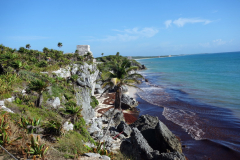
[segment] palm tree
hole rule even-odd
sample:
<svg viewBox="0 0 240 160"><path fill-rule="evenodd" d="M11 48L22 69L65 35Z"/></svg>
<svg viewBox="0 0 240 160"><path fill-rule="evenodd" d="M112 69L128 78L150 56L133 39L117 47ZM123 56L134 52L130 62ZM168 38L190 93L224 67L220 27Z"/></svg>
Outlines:
<svg viewBox="0 0 240 160"><path fill-rule="evenodd" d="M130 61L126 60L118 62L116 60L112 66L112 71L107 71L109 72L102 73L101 77L102 83L103 81L102 88L106 88L103 93L106 93L108 90L113 88L114 87L116 92L115 95L115 109L121 109L121 104L122 90L122 86L126 85L131 87L138 88L138 87L133 84L139 84L140 82L139 78L143 78L143 76L142 75L135 72L134 73L132 72L138 69L138 67L136 66L131 66L131 65Z"/></svg>
<svg viewBox="0 0 240 160"><path fill-rule="evenodd" d="M26 48L29 49L31 48L30 44L26 44Z"/></svg>
<svg viewBox="0 0 240 160"><path fill-rule="evenodd" d="M48 53L49 51L50 50L46 47L44 47L43 50L44 53Z"/></svg>
<svg viewBox="0 0 240 160"><path fill-rule="evenodd" d="M41 106L42 101L43 97L42 95L43 91L47 90L48 85L49 87L49 83L47 80L46 82L38 79L31 81L29 85L28 86L30 90L36 91L39 95L39 96L36 102L36 106L39 107Z"/></svg>
<svg viewBox="0 0 240 160"><path fill-rule="evenodd" d="M117 51L116 56L119 56L121 54L118 52Z"/></svg>
<svg viewBox="0 0 240 160"><path fill-rule="evenodd" d="M63 46L61 42L59 42L58 45L59 48Z"/></svg>
<svg viewBox="0 0 240 160"><path fill-rule="evenodd" d="M102 57L104 54L105 53L101 53Z"/></svg>

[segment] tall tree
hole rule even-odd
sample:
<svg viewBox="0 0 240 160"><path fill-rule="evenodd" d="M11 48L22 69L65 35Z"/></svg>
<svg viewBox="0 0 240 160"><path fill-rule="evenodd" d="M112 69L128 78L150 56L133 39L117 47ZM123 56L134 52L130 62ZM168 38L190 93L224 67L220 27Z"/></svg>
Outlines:
<svg viewBox="0 0 240 160"><path fill-rule="evenodd" d="M60 48L63 46L61 42L59 42L58 45L59 49Z"/></svg>
<svg viewBox="0 0 240 160"><path fill-rule="evenodd" d="M102 57L104 54L105 53L101 53Z"/></svg>
<svg viewBox="0 0 240 160"><path fill-rule="evenodd" d="M113 88L114 87L116 92L115 95L115 109L121 109L121 104L122 88L124 85L136 88L139 88L134 84L139 84L140 82L139 78L143 78L143 76L142 75L135 72L133 72L139 68L135 66L131 66L131 65L130 61L126 60L118 62L116 61L115 61L112 66L112 71L107 71L109 72L102 73L101 77L102 83L103 81L102 88L106 88L103 93L106 93L108 90Z"/></svg>
<svg viewBox="0 0 240 160"><path fill-rule="evenodd" d="M30 44L26 44L26 48L29 49L31 48Z"/></svg>
<svg viewBox="0 0 240 160"><path fill-rule="evenodd" d="M119 56L121 54L118 52L117 51L116 56Z"/></svg>
<svg viewBox="0 0 240 160"><path fill-rule="evenodd" d="M43 81L38 79L36 80L31 81L29 85L28 86L30 90L36 91L39 95L39 96L36 102L35 103L37 107L40 107L43 99L42 92L43 94L43 91L47 90L48 85L49 87L49 82L47 81Z"/></svg>

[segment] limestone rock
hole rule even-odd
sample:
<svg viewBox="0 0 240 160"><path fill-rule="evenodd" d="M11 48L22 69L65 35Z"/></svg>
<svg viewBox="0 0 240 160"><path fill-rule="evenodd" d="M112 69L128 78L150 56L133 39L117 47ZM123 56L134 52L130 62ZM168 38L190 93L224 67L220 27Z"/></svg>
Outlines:
<svg viewBox="0 0 240 160"><path fill-rule="evenodd" d="M12 113L14 113L12 110L4 106L0 106L0 108L4 110L5 111Z"/></svg>
<svg viewBox="0 0 240 160"><path fill-rule="evenodd" d="M100 159L105 160L111 160L111 158L105 155L102 155L100 158Z"/></svg>
<svg viewBox="0 0 240 160"><path fill-rule="evenodd" d="M124 93L128 92L128 87L124 85L123 87L122 85L122 92Z"/></svg>
<svg viewBox="0 0 240 160"><path fill-rule="evenodd" d="M138 101L137 103L136 99L133 98L126 94L122 94L121 101L121 105L123 109L130 109L134 107L138 106Z"/></svg>
<svg viewBox="0 0 240 160"><path fill-rule="evenodd" d="M97 158L101 157L101 155L97 153L85 153L84 156L91 157L99 157Z"/></svg>
<svg viewBox="0 0 240 160"><path fill-rule="evenodd" d="M60 104L60 100L59 97L57 97L53 99L48 99L46 103L51 106L55 108L56 109L59 105L60 107L61 102Z"/></svg>
<svg viewBox="0 0 240 160"><path fill-rule="evenodd" d="M74 125L73 124L69 122L65 122L63 126L63 129L67 131L72 130L73 130Z"/></svg>
<svg viewBox="0 0 240 160"><path fill-rule="evenodd" d="M69 67L65 67L67 68L60 68L60 69L56 71L52 71L52 73L55 73L58 77L65 78L66 78L71 76L70 69L72 68Z"/></svg>
<svg viewBox="0 0 240 160"><path fill-rule="evenodd" d="M95 116L95 114L94 110L90 104L91 100L91 90L88 88L84 88L77 86L76 89L76 96L77 104L78 106L82 106L82 110L81 113L83 117L87 124L89 123L91 119Z"/></svg>
<svg viewBox="0 0 240 160"><path fill-rule="evenodd" d="M156 142L155 133L155 129L157 124L159 120L158 117L156 117L148 115L143 115L139 117L134 123L129 126L132 127L137 127L140 132L141 130L141 132L144 137L148 142L151 147L156 150L157 148L158 150L158 144Z"/></svg>
<svg viewBox="0 0 240 160"><path fill-rule="evenodd" d="M15 97L13 96L10 98L4 99L9 102L13 102L15 99Z"/></svg>
<svg viewBox="0 0 240 160"><path fill-rule="evenodd" d="M140 160L145 159L143 160L151 159L153 158L152 153L154 151L151 147L147 142L147 140L143 137L141 133L137 128L133 128L132 131L131 138L127 139L128 140L123 141L120 147L121 152L127 155L128 156L135 157L136 160Z"/></svg>
<svg viewBox="0 0 240 160"><path fill-rule="evenodd" d="M172 152L168 153L162 153L154 158L157 160L157 159L164 160L186 160L185 156L184 155L184 154L177 152Z"/></svg>
<svg viewBox="0 0 240 160"><path fill-rule="evenodd" d="M123 132L123 134L127 137L129 137L132 131L132 130L129 126L129 125L122 121L121 122L118 126L117 128L119 132Z"/></svg>
<svg viewBox="0 0 240 160"><path fill-rule="evenodd" d="M158 144L158 148L157 149L161 152L167 152L167 150L174 151L179 151L177 152L182 153L181 143L179 141L173 133L167 128L165 124L160 121L159 121L156 127L155 132L155 143Z"/></svg>
<svg viewBox="0 0 240 160"><path fill-rule="evenodd" d="M0 106L4 106L4 101L0 101Z"/></svg>

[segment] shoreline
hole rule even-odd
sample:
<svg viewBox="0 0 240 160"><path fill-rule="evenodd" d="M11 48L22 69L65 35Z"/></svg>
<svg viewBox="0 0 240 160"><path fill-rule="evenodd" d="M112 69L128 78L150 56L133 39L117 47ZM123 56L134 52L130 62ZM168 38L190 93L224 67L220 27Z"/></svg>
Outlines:
<svg viewBox="0 0 240 160"><path fill-rule="evenodd" d="M95 96L99 103L99 105L94 109L95 113L95 117L100 117L107 111L112 108L114 108L115 94L115 92L112 93L106 93L101 97L100 98L101 94L95 94ZM126 123L130 124L136 121L139 116L139 110L138 112L137 107L134 107L134 110L123 110L123 112ZM135 99L137 98L137 89L132 87L128 87L128 92L123 93L126 94Z"/></svg>

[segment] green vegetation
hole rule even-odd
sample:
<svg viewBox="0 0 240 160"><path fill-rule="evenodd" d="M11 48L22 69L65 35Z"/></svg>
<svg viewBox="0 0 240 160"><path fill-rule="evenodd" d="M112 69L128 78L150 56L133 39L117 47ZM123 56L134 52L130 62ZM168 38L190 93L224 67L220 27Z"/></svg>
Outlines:
<svg viewBox="0 0 240 160"><path fill-rule="evenodd" d="M139 69L138 66L133 66L133 61L129 61L129 60L119 55L119 52L117 52L117 53L114 60L113 58L113 61L109 62L107 67L110 68L107 72L105 68L101 68L102 66L100 65L101 71L102 69L101 81L103 82L102 87L102 88L106 88L105 89L103 93L107 92L110 89L115 88L116 93L115 96L115 108L120 109L121 109L121 102L122 90L122 86L126 85L127 86L138 88L133 84L139 84L140 82L139 78L140 79L144 77L142 75L135 72L133 72Z"/></svg>
<svg viewBox="0 0 240 160"><path fill-rule="evenodd" d="M93 107L91 108L95 108L99 103L95 96L91 96L91 100L90 105Z"/></svg>
<svg viewBox="0 0 240 160"><path fill-rule="evenodd" d="M60 67L64 68L75 63L82 64L86 62L91 65L93 58L91 53L89 53L84 56L80 56L77 54L65 54L61 51L50 49L44 47L43 52L30 49L31 47L29 43L25 47L20 47L19 50L13 49L0 45L0 100L15 96L15 100L12 102L5 101L5 106L14 111L14 113L6 113L1 111L0 120L0 144L7 148L9 152L27 158L38 158L42 157L53 150L48 150L48 148L57 148L59 152L58 156L64 156L72 158L77 154L84 154L87 150L82 143L89 141L95 143L94 141L88 133L86 124L81 114L81 106L76 106L75 89L74 87L78 76L73 74L70 79L66 79L58 77L50 71L58 70ZM56 137L58 143L53 143L45 139L40 140L40 137L35 138L29 134L36 133L38 127L43 129L44 135L47 135L51 137ZM65 102L61 104L62 109L57 110L51 107L47 103L47 99L55 99L53 98L58 97ZM74 131L70 132L64 132L63 128L63 124L70 119L74 126ZM62 43L58 42L58 47L62 47ZM26 94L22 94L22 89L25 89Z"/></svg>
<svg viewBox="0 0 240 160"><path fill-rule="evenodd" d="M31 45L27 43L26 47L20 47L18 50L0 45L0 100L15 96L14 102L4 102L6 107L15 112L13 113L7 113L0 110L0 144L7 148L9 152L24 159L45 157L51 159L58 159L59 157L72 158L76 157L86 152L96 152L110 156L114 154L107 153L105 149L96 148L95 150L83 145L83 142L90 142L96 144L87 131L88 127L81 114L82 106L77 106L76 94L80 91L76 86L76 82L79 77L77 75L73 75L68 79L58 77L52 72L61 68L72 67L74 63L81 65L85 62L89 64L93 64L93 57L90 52L83 56L79 56L76 50L75 54L65 54L61 51L51 49L44 47L42 52L37 50L30 49ZM120 87L124 84L132 85L137 79L130 79L128 72L139 67L132 67L141 65L134 60L127 60L127 58L121 56L118 51L117 55L98 58L98 62L103 62L98 65L99 70L104 73L102 79L106 87L108 82L113 78L119 79L115 85ZM62 102L59 108L55 108L49 104L49 100L53 100L58 96ZM63 129L63 125L68 121L72 122L75 130L66 132ZM94 108L99 104L98 100L92 95L90 105ZM34 137L31 133L37 134L41 128L44 138L40 140L40 136ZM58 48L62 47L62 43L58 42ZM89 70L90 74L94 74L94 70ZM114 71L112 75L108 73L110 70ZM104 143L96 145L104 147ZM22 93L23 89L27 92ZM135 78L138 74L134 74ZM0 154L2 154L1 149Z"/></svg>

